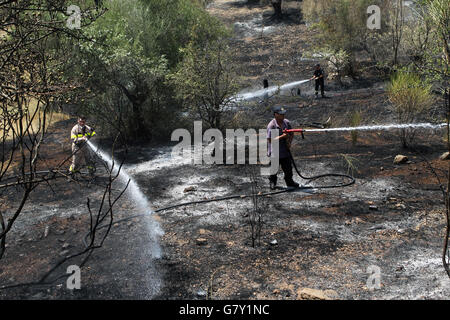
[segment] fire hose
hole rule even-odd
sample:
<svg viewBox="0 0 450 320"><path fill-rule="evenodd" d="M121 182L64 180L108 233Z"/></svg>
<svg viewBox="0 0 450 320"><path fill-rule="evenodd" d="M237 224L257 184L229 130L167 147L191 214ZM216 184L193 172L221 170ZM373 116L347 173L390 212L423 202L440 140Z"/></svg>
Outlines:
<svg viewBox="0 0 450 320"><path fill-rule="evenodd" d="M289 156L296 172L302 179L310 181L310 182L321 178L330 177L335 177L346 178L350 180L349 182L342 184L333 184L321 186L301 186L297 188L289 188L277 191L263 193L243 195L234 195L216 198L185 202L157 209L152 211L151 214L160 212L180 207L196 204L200 204L219 201L223 201L233 199L244 199L250 197L256 196L260 197L274 195L298 190L313 189L323 189L343 187L349 186L355 183L355 179L353 176L346 174L330 173L307 177L301 174L300 170L298 169L294 159L290 150L288 149ZM148 212L144 214L139 214L117 220L113 223L119 223L133 219L138 217L147 216ZM285 133L301 133L303 140L305 129L288 129L283 131ZM83 238L83 242L86 247L88 246L87 239L91 234L89 231ZM106 224L98 227L97 230L101 229L109 226L111 224Z"/></svg>
<svg viewBox="0 0 450 320"><path fill-rule="evenodd" d="M303 175L298 168L290 150L288 149L289 156L292 162L294 168L299 177L310 182L314 181L321 178L330 177L336 177L349 179L348 183L340 184L334 184L319 186L301 186L297 188L288 188L276 191L255 194L233 195L223 197L200 200L185 202L157 209L152 211L151 214L189 205L200 204L236 199L243 199L255 196L260 197L275 195L295 191L309 189L323 189L343 187L349 186L355 183L355 178L347 174L329 173L308 177ZM143 214L139 214L114 221L114 223L120 223L135 218L148 215L148 213ZM303 140L305 129L289 129L284 131L284 133L301 133ZM62 173L58 171L49 170L47 171L42 171L34 172L34 174L58 173ZM87 239L91 234L90 230L83 238L83 243L88 248ZM97 230L107 227L110 224L107 224L96 227Z"/></svg>
<svg viewBox="0 0 450 320"><path fill-rule="evenodd" d="M355 183L355 178L347 174L329 173L308 177L303 175L298 168L290 150L288 149L289 156L292 162L294 168L299 177L310 182L314 181L321 178L330 177L336 177L348 179L350 180L346 183L340 184L334 184L318 186L305 186L303 185L297 188L288 188L276 191L255 194L233 195L223 197L200 200L185 202L157 209L152 211L151 214L160 212L180 207L196 204L201 204L228 200L233 199L243 199L255 196L260 197L275 195L298 190L313 189L323 189L343 187L349 186ZM282 132L286 134L291 133L300 133L304 140L304 132L308 131L304 129L287 129ZM49 170L45 171L37 171L32 174L59 174L63 176L67 176L58 171ZM113 222L116 223L120 223L134 218L148 215L148 213L130 216ZM86 240L91 234L91 231L83 237L83 242L86 247L88 247ZM110 224L107 224L96 227L97 230L107 227ZM33 173L25 173L28 175ZM5 178L10 179L12 178Z"/></svg>
<svg viewBox="0 0 450 320"><path fill-rule="evenodd" d="M320 186L301 186L298 188L291 188L270 192L254 194L240 195L232 195L223 197L192 201L177 204L153 210L150 214L156 213L180 207L196 204L200 204L212 202L223 201L233 199L243 199L254 196L261 197L275 195L298 190L313 189L321 189L343 187L351 185L355 183L355 178L349 175L333 173L323 174L310 177L307 177L301 174L289 149L288 150L289 156L296 172L302 179L310 181L310 182L325 177L337 177L346 178L350 180L349 182L342 184L335 184ZM95 229L97 231L110 226L114 223L115 224L121 223L138 217L149 216L149 213L144 213L131 216L124 218L102 225L97 226ZM289 129L284 131L284 133L301 133L303 140L304 138L304 132L307 130L301 129ZM92 235L92 231L88 231L82 239L83 244L87 249L90 246L87 242L88 237ZM50 173L55 174L62 172L51 170L39 171L32 173L34 174L46 174ZM9 287L15 287L16 285L11 286L0 287L0 289L5 289ZM26 175L32 174L27 172Z"/></svg>
<svg viewBox="0 0 450 320"><path fill-rule="evenodd" d="M327 177L341 177L351 179L348 183L340 185L332 185L317 187L314 188L318 189L332 188L339 187L343 187L351 185L355 183L355 179L351 176L346 174L330 173L318 175L310 177L307 177L301 174L297 167L294 159L289 149L288 150L289 156L292 162L294 168L296 172L302 179L312 181L322 178ZM303 133L308 131L304 129L286 129L282 131L284 132L282 133L301 133L302 139L305 139L304 135L305 134Z"/></svg>

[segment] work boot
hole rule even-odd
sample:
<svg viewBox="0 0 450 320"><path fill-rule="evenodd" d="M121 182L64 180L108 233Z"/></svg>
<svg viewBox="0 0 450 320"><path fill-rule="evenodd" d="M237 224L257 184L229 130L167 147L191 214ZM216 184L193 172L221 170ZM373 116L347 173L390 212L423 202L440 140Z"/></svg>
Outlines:
<svg viewBox="0 0 450 320"><path fill-rule="evenodd" d="M270 186L270 190L275 190L276 188L277 181L277 177L276 175L274 176L270 176L269 178Z"/></svg>
<svg viewBox="0 0 450 320"><path fill-rule="evenodd" d="M276 188L276 183L272 181L270 181L270 190L275 190Z"/></svg>
<svg viewBox="0 0 450 320"><path fill-rule="evenodd" d="M289 188L299 188L299 184L295 182L291 179L286 181L286 186Z"/></svg>
<svg viewBox="0 0 450 320"><path fill-rule="evenodd" d="M79 175L79 171L71 171L67 177L67 181L69 182L78 181Z"/></svg>
<svg viewBox="0 0 450 320"><path fill-rule="evenodd" d="M79 170L77 169L73 169L75 168L71 165L69 169L69 175L73 176L77 174L78 172L79 174Z"/></svg>
<svg viewBox="0 0 450 320"><path fill-rule="evenodd" d="M96 168L93 166L87 166L87 167L89 174L90 178L94 178L95 176Z"/></svg>
<svg viewBox="0 0 450 320"><path fill-rule="evenodd" d="M67 181L74 181L74 180L76 181L80 173L80 170L78 169L73 169L75 168L71 165L69 169L69 173Z"/></svg>

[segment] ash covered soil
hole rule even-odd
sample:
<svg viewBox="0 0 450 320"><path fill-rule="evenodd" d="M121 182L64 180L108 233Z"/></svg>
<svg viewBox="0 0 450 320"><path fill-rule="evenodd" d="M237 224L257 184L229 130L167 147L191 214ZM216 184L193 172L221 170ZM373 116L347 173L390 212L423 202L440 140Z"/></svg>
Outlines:
<svg viewBox="0 0 450 320"><path fill-rule="evenodd" d="M350 133L309 133L303 140L297 135L291 150L298 166L305 175L351 172L356 178L355 184L344 188L324 189L311 188L265 197L260 204L264 209L260 242L252 248L248 213L253 205L250 198L186 206L137 217L114 225L102 248L97 250L82 270L81 290L67 290L65 280L57 280L51 285L13 288L0 291L0 298L56 299L304 299L303 288L320 289L320 295L338 299L448 299L450 292L450 281L445 272L441 260L445 222L443 198L436 178L429 165L442 180L448 163L438 158L445 150L444 131L418 131L414 149L402 149L396 131L359 132L357 142L353 145ZM83 248L83 238L89 230L89 216L86 205L89 196L93 209L98 208L106 178L100 172L95 184L67 182L64 178L52 183L53 191L43 184L33 192L9 238L7 251L0 263L0 285L35 281L62 257ZM207 9L236 30L235 42L247 88L261 89L262 78L278 84L309 78L314 62L301 60L301 51L310 35L296 10L297 2L286 2L287 21L279 23L270 20L271 6L246 6L244 1L217 0ZM180 203L230 195L252 193L248 167L241 165L192 165L188 159L171 156L171 146L140 145L131 148L126 156L125 170L134 178L154 210ZM332 128L348 126L352 112L361 111L362 125L392 123L395 114L387 99L384 83L372 75L364 75L358 80L345 79L346 87L339 87L331 81L326 82L328 99L312 100L310 83L302 88L302 96L281 95L273 97L271 103L282 103L288 106L287 117L295 128L330 119ZM70 155L68 136L72 121L56 123L43 149L43 158L50 167ZM127 193L114 208L115 220L143 213ZM272 115L262 107L243 109L241 118L253 118L256 128L265 128ZM379 266L381 273L381 289L371 290L367 287L368 266ZM442 102L437 100L431 112L422 116L424 122L443 118ZM12 205L18 197L17 190L9 189L2 197L2 206ZM408 155L409 163L396 165L392 162L397 154ZM258 175L259 190L268 192L268 181ZM52 278L64 273L68 265L81 262L75 259L56 271ZM355 167L352 171L342 155L353 156ZM308 185L313 187L336 182L331 180L319 180ZM295 180L305 186L309 182L294 175ZM155 231L159 226L164 232L155 239ZM280 171L279 182L285 185Z"/></svg>

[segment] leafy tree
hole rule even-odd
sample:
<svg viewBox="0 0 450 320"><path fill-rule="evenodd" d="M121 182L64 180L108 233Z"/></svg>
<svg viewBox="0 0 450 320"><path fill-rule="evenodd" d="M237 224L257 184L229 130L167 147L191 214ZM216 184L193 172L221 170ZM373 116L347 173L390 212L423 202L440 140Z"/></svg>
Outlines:
<svg viewBox="0 0 450 320"><path fill-rule="evenodd" d="M365 0L358 0L354 1L346 0L321 0L317 1L309 0L305 0L302 5L303 13L306 21L312 24L312 27L320 31L318 38L315 43L319 42L321 47L325 46L335 52L344 51L349 55L349 68L350 74L354 73L353 71L356 52L364 49L366 45L366 37L368 32L366 11L368 6L374 3L373 1Z"/></svg>
<svg viewBox="0 0 450 320"><path fill-rule="evenodd" d="M416 118L429 108L432 102L431 85L423 82L418 75L410 72L400 71L393 76L387 89L389 99L395 107L397 115L397 119L399 123L411 123L418 119ZM404 148L414 141L415 130L410 128L400 129L400 139Z"/></svg>
<svg viewBox="0 0 450 320"><path fill-rule="evenodd" d="M176 88L167 78L184 57L182 48L192 41L192 29L197 30L197 38L200 43L204 38L214 37L214 33L220 31L220 24L205 11L200 1L184 0L131 0L126 2L118 0L104 1L104 6L108 9L107 13L88 29L88 33L96 41L80 43L77 56L81 62L76 71L85 78L85 88L93 91L83 104L85 110L96 118L104 132L122 132L127 140L160 138L166 135L175 127L181 113L181 103L176 98ZM160 116L171 114L162 121Z"/></svg>
<svg viewBox="0 0 450 320"><path fill-rule="evenodd" d="M450 51L448 42L450 38L450 7L447 0L423 0L418 2L417 19L417 31L411 36L410 47L410 52L415 52L412 56L411 63L415 68L416 72L420 73L428 79L438 84L443 93L448 86L448 82L450 74Z"/></svg>
<svg viewBox="0 0 450 320"><path fill-rule="evenodd" d="M345 50L350 56L351 68L354 64L356 54L366 52L374 63L386 70L390 71L400 65L401 59L405 54L405 44L412 35L417 32L417 26L414 15L414 9L407 10L403 1L379 0L375 1L361 0L352 1L346 0L305 0L303 4L303 10L306 21L321 32L318 37L320 42L336 51ZM367 8L371 5L376 5L380 8L381 18L380 29L371 30L367 26ZM408 37L404 34L409 27Z"/></svg>
<svg viewBox="0 0 450 320"><path fill-rule="evenodd" d="M222 129L222 114L232 102L232 95L236 93L237 89L237 77L233 61L228 44L225 39L211 40L200 46L195 44L195 41L190 43L184 51L185 57L178 71L174 76L174 81L180 89L180 95L184 102L185 107L195 113L212 128L217 128Z"/></svg>
<svg viewBox="0 0 450 320"><path fill-rule="evenodd" d="M450 106L449 101L450 51L449 47L450 31L450 8L448 0L421 0L423 11L422 20L424 24L429 25L431 30L429 39L424 47L424 54L421 60L416 61L417 70L423 74L429 79L434 80L438 85L444 96L444 101L447 114L447 148L450 153ZM450 251L449 247L450 239L450 162L448 162L446 187L444 188L438 179L442 191L446 209L445 213L446 217L446 227L442 257L442 261L447 274L450 278Z"/></svg>

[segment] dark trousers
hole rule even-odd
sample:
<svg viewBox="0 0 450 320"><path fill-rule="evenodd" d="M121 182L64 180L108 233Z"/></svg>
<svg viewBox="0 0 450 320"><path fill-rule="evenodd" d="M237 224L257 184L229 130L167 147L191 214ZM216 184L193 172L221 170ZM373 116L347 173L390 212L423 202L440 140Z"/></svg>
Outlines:
<svg viewBox="0 0 450 320"><path fill-rule="evenodd" d="M321 94L323 97L324 93L324 78L320 78L315 80L315 92L316 90L315 94L317 95L318 93L319 87L320 85L321 90Z"/></svg>
<svg viewBox="0 0 450 320"><path fill-rule="evenodd" d="M274 8L274 12L275 12L274 14L276 18L281 18L282 16L281 0L278 2L272 2L272 4Z"/></svg>
<svg viewBox="0 0 450 320"><path fill-rule="evenodd" d="M290 157L286 157L288 158L281 158L280 157L279 162L284 173L284 178L287 184L289 184L293 183L293 177L292 162ZM269 179L271 183L272 182L276 184L277 182L277 176L276 174L274 175L270 175Z"/></svg>

